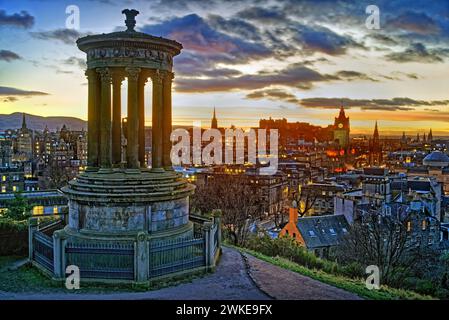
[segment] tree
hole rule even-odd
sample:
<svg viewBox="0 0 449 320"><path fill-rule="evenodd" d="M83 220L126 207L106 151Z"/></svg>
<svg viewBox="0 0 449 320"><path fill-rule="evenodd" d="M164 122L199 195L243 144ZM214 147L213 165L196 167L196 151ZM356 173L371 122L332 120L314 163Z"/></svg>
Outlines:
<svg viewBox="0 0 449 320"><path fill-rule="evenodd" d="M75 177L75 174L70 167L64 167L59 165L55 162L51 162L45 169L43 173L45 179L43 183L43 189L58 189L66 185L69 181Z"/></svg>
<svg viewBox="0 0 449 320"><path fill-rule="evenodd" d="M198 186L192 199L192 208L203 213L209 213L216 209L221 209L222 213L222 224L226 231L230 236L235 245L240 245L244 244L247 238L250 224L262 215L262 211L259 208L258 196L253 187L248 184L245 176L224 175L222 176L216 176L208 180L206 184Z"/></svg>
<svg viewBox="0 0 449 320"><path fill-rule="evenodd" d="M29 204L27 199L23 197L24 196L20 193L16 193L14 199L8 201L7 205L7 209L3 216L5 218L9 218L13 220L20 221L21 221L25 220L31 216L31 205Z"/></svg>
<svg viewBox="0 0 449 320"><path fill-rule="evenodd" d="M382 283L397 285L401 283L406 277L423 269L423 265L433 264L434 258L438 256L433 249L429 247L421 240L418 242L412 242L407 228L407 224L412 218L410 214L405 212L405 206L397 216L389 216L383 215L377 209L371 209L361 214L361 218L353 223L348 233L342 240L337 249L337 260L345 264L355 263L361 266L375 265L379 267L381 274Z"/></svg>

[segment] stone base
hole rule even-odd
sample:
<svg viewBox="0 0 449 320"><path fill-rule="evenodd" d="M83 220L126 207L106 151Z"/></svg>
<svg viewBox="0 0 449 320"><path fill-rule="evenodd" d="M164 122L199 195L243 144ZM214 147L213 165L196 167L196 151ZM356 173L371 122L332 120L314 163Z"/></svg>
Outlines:
<svg viewBox="0 0 449 320"><path fill-rule="evenodd" d="M70 182L68 186L61 189L68 198L69 202L69 228L76 232L89 232L97 234L134 235L140 232L149 233L154 233L173 230L189 224L189 196L193 193L194 187L182 179L182 175L175 172L154 173L148 170L116 170L107 173L101 170L94 172L85 172Z"/></svg>

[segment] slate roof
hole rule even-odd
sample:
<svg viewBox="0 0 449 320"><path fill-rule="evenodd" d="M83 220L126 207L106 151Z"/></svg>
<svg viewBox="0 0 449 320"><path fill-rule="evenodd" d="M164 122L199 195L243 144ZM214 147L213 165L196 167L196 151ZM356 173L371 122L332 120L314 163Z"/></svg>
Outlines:
<svg viewBox="0 0 449 320"><path fill-rule="evenodd" d="M349 229L349 225L344 215L326 215L322 216L315 216L298 218L297 227L301 235L305 242L305 244L308 249L312 249L333 246L337 245L341 237L347 233Z"/></svg>

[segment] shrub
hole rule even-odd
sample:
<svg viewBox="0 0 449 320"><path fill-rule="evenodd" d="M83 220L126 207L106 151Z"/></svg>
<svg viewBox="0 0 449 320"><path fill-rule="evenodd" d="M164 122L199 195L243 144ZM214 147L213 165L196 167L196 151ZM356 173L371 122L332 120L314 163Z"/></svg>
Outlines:
<svg viewBox="0 0 449 320"><path fill-rule="evenodd" d="M274 257L279 256L290 260L301 265L311 269L323 270L323 271L334 274L344 274L344 270L337 264L335 262L329 261L319 258L302 246L299 245L295 240L290 237L281 237L273 239L267 235L260 237L253 237L248 240L246 246L247 248L261 253L268 256Z"/></svg>
<svg viewBox="0 0 449 320"><path fill-rule="evenodd" d="M0 218L0 256L11 255L26 255L28 251L28 229L26 220L22 221L17 221L7 218Z"/></svg>

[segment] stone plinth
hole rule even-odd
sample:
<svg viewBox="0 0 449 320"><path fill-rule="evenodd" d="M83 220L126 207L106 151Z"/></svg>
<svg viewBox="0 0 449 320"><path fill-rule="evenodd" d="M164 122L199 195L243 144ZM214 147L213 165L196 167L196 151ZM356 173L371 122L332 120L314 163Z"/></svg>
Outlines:
<svg viewBox="0 0 449 320"><path fill-rule="evenodd" d="M151 234L159 232L165 232L186 226L189 222L189 196L193 193L194 187L182 179L182 175L173 171L169 171L162 173L155 173L145 170L135 172L131 171L114 169L112 173L87 172L82 174L62 189L69 199L69 222L68 226L72 232L90 233L104 236L129 235L145 232Z"/></svg>

